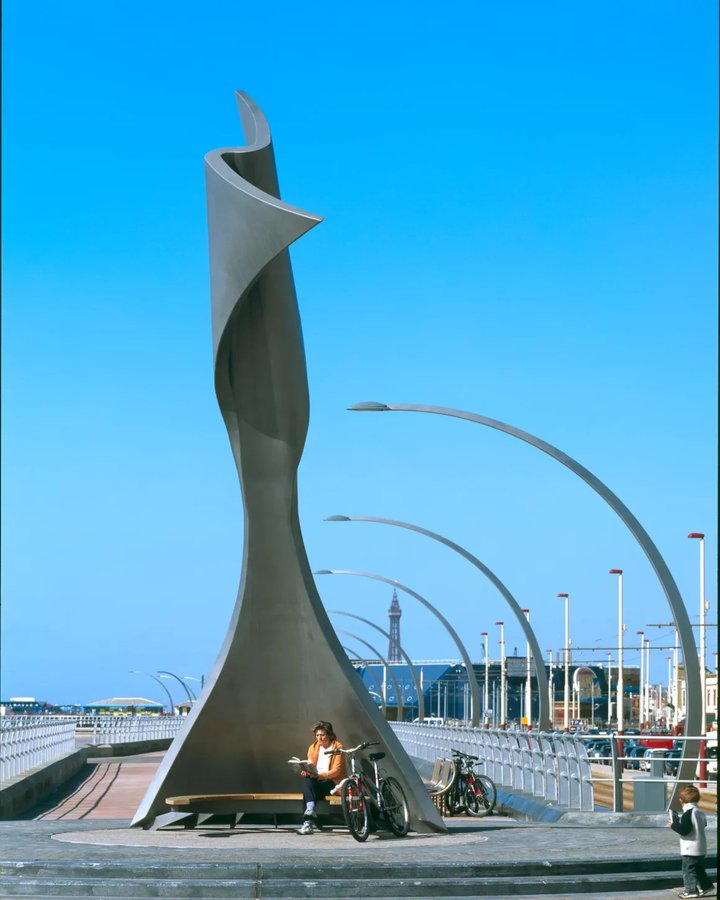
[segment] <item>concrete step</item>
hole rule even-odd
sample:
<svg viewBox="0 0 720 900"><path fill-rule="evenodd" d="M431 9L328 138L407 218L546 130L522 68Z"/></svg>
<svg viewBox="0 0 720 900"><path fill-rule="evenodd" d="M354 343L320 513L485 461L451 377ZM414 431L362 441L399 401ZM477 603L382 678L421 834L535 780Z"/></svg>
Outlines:
<svg viewBox="0 0 720 900"><path fill-rule="evenodd" d="M0 897L100 897L109 900L128 900L138 898L164 898L168 900L227 898L274 898L286 900L299 900L305 898L378 898L393 900L412 898L433 898L439 900L462 897L467 898L519 896L532 897L557 897L559 893L591 895L618 891L624 897L652 887L655 891L681 886L682 880L677 871L666 870L635 874L554 875L541 877L516 875L492 878L471 878L353 879L333 880L320 877L315 880L293 879L272 879L268 880L187 878L182 880L82 878L0 878Z"/></svg>

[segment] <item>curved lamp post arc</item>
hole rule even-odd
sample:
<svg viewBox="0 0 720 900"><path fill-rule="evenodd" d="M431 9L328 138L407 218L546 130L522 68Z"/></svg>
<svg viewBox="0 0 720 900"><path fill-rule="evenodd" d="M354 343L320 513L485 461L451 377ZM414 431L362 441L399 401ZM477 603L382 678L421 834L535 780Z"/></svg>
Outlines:
<svg viewBox="0 0 720 900"><path fill-rule="evenodd" d="M368 642L364 640L357 635L344 629L338 629L341 633L358 641L374 653L384 667L392 682L396 692L397 704L397 712L398 720L402 721L401 717L402 711L402 695L397 681L391 670L388 660L374 647ZM384 690L383 693L383 701L387 709L387 702Z"/></svg>
<svg viewBox="0 0 720 900"><path fill-rule="evenodd" d="M492 571L475 556L456 543L436 533L422 527L402 521L379 517L334 515L326 517L325 521L354 521L384 524L400 527L423 535L437 541L458 553L485 575L501 594L511 609L522 629L530 646L532 652L539 693L539 719L541 730L547 727L549 720L549 707L547 702L548 682L541 649L527 616L507 587Z"/></svg>
<svg viewBox="0 0 720 900"><path fill-rule="evenodd" d="M668 603L678 631L683 654L687 683L686 734L696 735L700 733L704 711L702 707L700 665L688 613L677 585L664 559L645 529L620 499L595 475L567 454L542 439L506 423L471 412L442 407L417 404L388 404L373 402L361 402L348 408L352 411L405 411L429 413L467 420L502 432L530 444L564 465L589 485L608 504L624 523L644 552L657 576ZM681 783L692 780L699 741L686 741L670 803L674 802Z"/></svg>
<svg viewBox="0 0 720 900"><path fill-rule="evenodd" d="M382 687L375 674L371 669L369 660L358 654L356 650L343 644L342 647L346 652L347 654L352 655L353 659L366 667L377 689L377 694L381 702L381 708L384 714L386 708L385 699L383 695Z"/></svg>
<svg viewBox="0 0 720 900"><path fill-rule="evenodd" d="M197 699L196 695L191 690L184 680L175 674L164 670L158 670L158 675L162 677L163 676L171 677L178 681L181 684L188 696L188 700L192 703Z"/></svg>
<svg viewBox="0 0 720 900"><path fill-rule="evenodd" d="M418 700L418 718L423 721L425 716L424 705L424 700L422 692L422 687L414 665L402 646L398 645L399 651L408 667L416 689L416 693ZM371 621L355 614L343 611L333 609L329 609L327 613L345 616L359 621L375 629L390 641L391 639L390 634L379 626Z"/></svg>
<svg viewBox="0 0 720 900"><path fill-rule="evenodd" d="M471 724L476 727L479 725L479 692L477 680L469 655L463 643L451 625L437 609L426 599L410 588L395 580L377 574L353 570L324 570L315 570L315 575L331 575L342 574L366 577L386 583L412 596L434 614L445 627L455 643L468 672L468 680L470 687L472 704L471 717Z"/></svg>
<svg viewBox="0 0 720 900"><path fill-rule="evenodd" d="M152 678L156 682L161 685L168 697L170 706L169 710L171 715L175 715L175 705L169 690L159 677L147 672L136 670L130 670L130 674L137 674Z"/></svg>

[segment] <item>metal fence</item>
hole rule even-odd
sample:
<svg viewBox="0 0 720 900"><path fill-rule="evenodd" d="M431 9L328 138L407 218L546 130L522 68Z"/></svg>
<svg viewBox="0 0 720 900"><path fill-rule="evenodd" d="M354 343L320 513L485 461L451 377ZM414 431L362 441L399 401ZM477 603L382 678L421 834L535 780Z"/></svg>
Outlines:
<svg viewBox="0 0 720 900"><path fill-rule="evenodd" d="M136 741L175 738L187 717L113 716L91 716L89 722L83 721L83 717L24 716L14 715L0 718L0 781L6 781L38 766L45 765L76 749L76 732L78 728L92 727L91 745L126 743Z"/></svg>
<svg viewBox="0 0 720 900"><path fill-rule="evenodd" d="M563 808L590 811L594 810L594 794L591 770L585 743L574 735L565 735L478 728L460 725L431 725L391 722L393 730L407 752L418 759L433 761L438 757L448 757L454 748L480 757L485 772L496 784L526 793Z"/></svg>
<svg viewBox="0 0 720 900"><path fill-rule="evenodd" d="M153 717L142 715L138 716L95 716L92 723L93 732L92 739L92 745L105 744L116 744L168 738L175 738L185 722L187 717L175 716Z"/></svg>
<svg viewBox="0 0 720 900"><path fill-rule="evenodd" d="M0 718L0 781L6 781L27 770L43 765L75 749L75 722L66 718L58 718L47 716L14 716Z"/></svg>

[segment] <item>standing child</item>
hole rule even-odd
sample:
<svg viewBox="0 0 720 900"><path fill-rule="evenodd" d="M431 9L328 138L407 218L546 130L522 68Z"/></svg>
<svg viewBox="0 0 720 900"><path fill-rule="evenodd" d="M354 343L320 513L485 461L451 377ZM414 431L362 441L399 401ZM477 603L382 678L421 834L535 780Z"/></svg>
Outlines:
<svg viewBox="0 0 720 900"><path fill-rule="evenodd" d="M682 898L696 898L710 895L713 890L713 883L706 874L705 861L707 846L705 831L706 827L706 816L698 807L701 792L693 785L686 785L679 791L679 798L683 805L681 814L672 811L669 826L680 835L680 845L684 890L678 896Z"/></svg>

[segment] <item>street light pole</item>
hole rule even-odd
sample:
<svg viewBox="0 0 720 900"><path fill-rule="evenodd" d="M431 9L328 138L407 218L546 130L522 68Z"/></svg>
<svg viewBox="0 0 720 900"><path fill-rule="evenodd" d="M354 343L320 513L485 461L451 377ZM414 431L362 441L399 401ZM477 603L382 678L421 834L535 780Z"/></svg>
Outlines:
<svg viewBox="0 0 720 900"><path fill-rule="evenodd" d="M611 652L608 652L608 722L608 729L611 729L612 715L612 656Z"/></svg>
<svg viewBox="0 0 720 900"><path fill-rule="evenodd" d="M707 716L706 677L706 612L708 605L705 599L705 568L704 533L693 532L688 534L689 539L698 539L700 543L700 568L699 575L700 597L699 646L699 657L702 704L702 715L700 731L700 736L705 736L707 732L706 723Z"/></svg>
<svg viewBox="0 0 720 900"><path fill-rule="evenodd" d="M197 699L195 695L188 686L185 681L175 674L168 671L162 670L158 670L158 675L161 677L171 677L178 681L183 687L188 696L188 700L189 700L191 704Z"/></svg>
<svg viewBox="0 0 720 900"><path fill-rule="evenodd" d="M175 714L175 707L173 699L168 689L161 679L154 675L143 671L134 670L130 670L131 674L143 675L151 678L161 685L168 697L170 706L169 707L170 716Z"/></svg>
<svg viewBox="0 0 720 900"><path fill-rule="evenodd" d="M645 720L645 701L644 662L645 658L644 649L644 631L640 630L636 632L640 637L640 681L639 704L639 727L641 731Z"/></svg>
<svg viewBox="0 0 720 900"><path fill-rule="evenodd" d="M565 603L565 623L564 676L564 720L563 727L567 732L569 729L569 693L570 689L569 674L569 651L570 643L569 620L569 593L558 593L557 596L564 599Z"/></svg>
<svg viewBox="0 0 720 900"><path fill-rule="evenodd" d="M489 634L486 630L480 633L485 639L485 675L484 686L483 709L483 714L486 725L489 725L488 717L489 699Z"/></svg>
<svg viewBox="0 0 720 900"><path fill-rule="evenodd" d="M550 711L550 720L549 727L554 730L555 724L554 686L553 669L552 649L548 648L546 651L548 655L549 672L548 679L548 703ZM547 727L547 723L540 723L540 731Z"/></svg>
<svg viewBox="0 0 720 900"><path fill-rule="evenodd" d="M507 705L506 682L506 663L505 644L504 621L496 621L496 625L500 626L501 632L500 642L501 648L501 686L500 709L500 727L504 729L507 725Z"/></svg>
<svg viewBox="0 0 720 900"><path fill-rule="evenodd" d="M618 568L609 569L609 574L613 574L618 575L618 665L617 688L617 700L616 704L617 714L617 732L622 735L624 728L624 669L623 646L625 625L623 619L623 570Z"/></svg>
<svg viewBox="0 0 720 900"><path fill-rule="evenodd" d="M532 698L531 675L531 661L530 644L526 641L526 672L525 695L525 715L528 727L532 727ZM524 613L529 625L530 621L530 612L529 608L523 608L522 611Z"/></svg>

